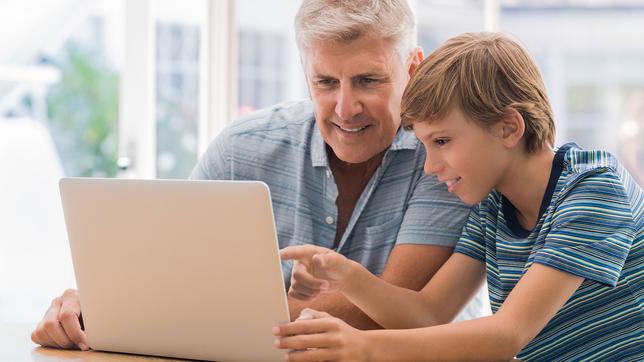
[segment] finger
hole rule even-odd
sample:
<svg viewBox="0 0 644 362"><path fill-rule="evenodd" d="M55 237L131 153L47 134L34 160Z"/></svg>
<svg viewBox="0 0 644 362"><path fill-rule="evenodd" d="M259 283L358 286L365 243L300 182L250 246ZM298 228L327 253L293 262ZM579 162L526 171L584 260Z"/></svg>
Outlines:
<svg viewBox="0 0 644 362"><path fill-rule="evenodd" d="M328 333L322 333L318 334L305 334L294 336L288 336L277 339L275 343L276 347L282 349L293 349L322 348L328 348L332 346L331 338Z"/></svg>
<svg viewBox="0 0 644 362"><path fill-rule="evenodd" d="M326 312L320 311L310 308L305 308L300 312L300 317L305 317L305 319L318 319L328 317L332 317L331 315Z"/></svg>
<svg viewBox="0 0 644 362"><path fill-rule="evenodd" d="M332 349L325 348L323 349L311 349L299 351L292 351L287 354L287 361L292 362L323 361L334 361L338 360L338 354L336 350Z"/></svg>
<svg viewBox="0 0 644 362"><path fill-rule="evenodd" d="M61 305L61 296L53 299L50 306L46 311L41 321L37 325L31 335L32 342L45 346L56 347L60 347L56 343L49 335L46 331L46 326L45 322L50 319L58 313L52 310L58 310Z"/></svg>
<svg viewBox="0 0 644 362"><path fill-rule="evenodd" d="M303 287L298 287L292 286L289 291L288 295L293 298L300 300L307 301L312 299L320 293Z"/></svg>
<svg viewBox="0 0 644 362"><path fill-rule="evenodd" d="M52 305L43 318L42 322L43 331L48 335L49 339L53 343L48 346L63 348L72 348L73 344L68 337L60 323L58 317L60 310L60 305L57 301L57 303L52 303Z"/></svg>
<svg viewBox="0 0 644 362"><path fill-rule="evenodd" d="M80 304L77 296L64 301L61 307L59 315L59 319L66 335L72 343L82 350L88 350L88 343L86 335L81 329L80 320Z"/></svg>
<svg viewBox="0 0 644 362"><path fill-rule="evenodd" d="M38 324L32 333L31 338L34 343L44 346L48 346L57 347L55 343L44 330L43 322L41 320Z"/></svg>
<svg viewBox="0 0 644 362"><path fill-rule="evenodd" d="M296 320L306 320L315 319L314 313L312 312L316 311L310 308L305 308L301 310L300 314Z"/></svg>
<svg viewBox="0 0 644 362"><path fill-rule="evenodd" d="M292 275L292 279L296 282L298 286L302 286L309 289L317 291L321 291L325 288L328 289L328 281L322 279L316 278L313 274L309 272L305 266L300 263L293 268Z"/></svg>
<svg viewBox="0 0 644 362"><path fill-rule="evenodd" d="M328 279L329 272L340 271L344 266L344 262L346 262L346 258L342 255L336 252L329 252L323 253L316 254L311 258L310 269L313 276L320 278Z"/></svg>
<svg viewBox="0 0 644 362"><path fill-rule="evenodd" d="M274 335L283 337L304 334L314 334L337 330L338 328L335 322L335 318L325 317L325 318L305 320L301 320L284 324L274 327L273 332Z"/></svg>
<svg viewBox="0 0 644 362"><path fill-rule="evenodd" d="M312 245L297 245L295 246L289 246L280 250L280 256L282 260L291 260L308 261L311 257L317 253L322 253L329 250L325 248Z"/></svg>

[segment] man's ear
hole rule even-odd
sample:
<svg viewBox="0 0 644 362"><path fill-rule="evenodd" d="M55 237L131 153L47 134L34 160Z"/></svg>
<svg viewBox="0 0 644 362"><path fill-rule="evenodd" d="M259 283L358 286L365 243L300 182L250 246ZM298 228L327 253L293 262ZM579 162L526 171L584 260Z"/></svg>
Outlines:
<svg viewBox="0 0 644 362"><path fill-rule="evenodd" d="M523 137L525 133L525 122L521 114L515 109L511 107L508 107L507 114L504 118L501 123L501 134L504 145L509 148L513 148L520 144Z"/></svg>
<svg viewBox="0 0 644 362"><path fill-rule="evenodd" d="M418 67L424 58L424 54L422 48L420 47L416 47L412 52L409 61L408 73L410 77L415 73Z"/></svg>

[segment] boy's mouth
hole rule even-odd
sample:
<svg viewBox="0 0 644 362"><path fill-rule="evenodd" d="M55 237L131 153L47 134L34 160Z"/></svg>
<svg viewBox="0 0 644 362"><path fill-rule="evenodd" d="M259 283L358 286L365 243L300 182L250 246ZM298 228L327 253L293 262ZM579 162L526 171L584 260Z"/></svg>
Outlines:
<svg viewBox="0 0 644 362"><path fill-rule="evenodd" d="M457 177L452 179L446 180L445 181L446 186L447 184L448 190L448 191L452 191L454 185L456 185L461 179L461 177Z"/></svg>

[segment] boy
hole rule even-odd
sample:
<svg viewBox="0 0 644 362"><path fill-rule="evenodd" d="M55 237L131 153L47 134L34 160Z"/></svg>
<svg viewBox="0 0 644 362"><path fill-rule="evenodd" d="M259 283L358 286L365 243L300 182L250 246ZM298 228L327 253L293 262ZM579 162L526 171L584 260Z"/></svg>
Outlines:
<svg viewBox="0 0 644 362"><path fill-rule="evenodd" d="M392 286L367 272L363 267L328 249L312 246L288 247L281 252L284 259L294 259L306 266L306 272L293 274L290 293L309 300L321 292L340 291L380 325L394 330L360 331L327 314L308 309L298 321L274 328L278 348L293 349L288 359L294 361L332 360L511 360L514 356L528 360L644 360L644 323L643 286L644 193L612 155L603 151L585 151L570 143L553 152L554 122L544 85L536 66L521 46L504 35L492 33L469 33L450 39L421 64L403 93L402 124L412 129L427 149L425 173L434 174L464 202L474 205L454 253L420 293ZM448 324L487 277L493 316L463 322Z"/></svg>

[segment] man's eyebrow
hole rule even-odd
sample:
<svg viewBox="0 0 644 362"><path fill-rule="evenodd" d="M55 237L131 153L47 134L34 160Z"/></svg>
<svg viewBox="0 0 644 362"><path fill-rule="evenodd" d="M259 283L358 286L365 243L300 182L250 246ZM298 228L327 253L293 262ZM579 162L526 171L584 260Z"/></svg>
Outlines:
<svg viewBox="0 0 644 362"><path fill-rule="evenodd" d="M333 79L334 78L333 76L322 73L315 73L313 76L313 78Z"/></svg>
<svg viewBox="0 0 644 362"><path fill-rule="evenodd" d="M366 77L377 78L384 78L387 76L385 75L380 73L374 72L368 72L366 73L361 73L354 76L352 78Z"/></svg>

